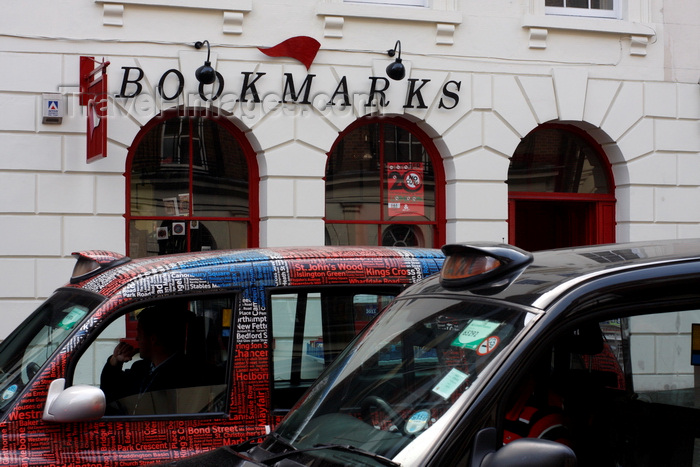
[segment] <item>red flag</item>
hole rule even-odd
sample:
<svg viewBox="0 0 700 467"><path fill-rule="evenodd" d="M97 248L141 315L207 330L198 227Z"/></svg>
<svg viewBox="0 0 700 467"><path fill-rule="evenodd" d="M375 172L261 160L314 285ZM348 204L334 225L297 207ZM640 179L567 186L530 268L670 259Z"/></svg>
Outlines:
<svg viewBox="0 0 700 467"><path fill-rule="evenodd" d="M272 57L288 57L296 59L306 66L308 71L320 47L320 43L316 39L306 36L297 36L286 40L272 47L264 49L258 48L263 53Z"/></svg>

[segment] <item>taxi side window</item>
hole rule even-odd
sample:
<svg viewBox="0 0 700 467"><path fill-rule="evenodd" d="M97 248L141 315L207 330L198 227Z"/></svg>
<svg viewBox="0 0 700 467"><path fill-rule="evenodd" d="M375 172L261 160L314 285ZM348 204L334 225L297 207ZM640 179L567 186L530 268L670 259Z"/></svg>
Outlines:
<svg viewBox="0 0 700 467"><path fill-rule="evenodd" d="M548 355L530 368L516 395L509 399L503 427L505 444L521 437L539 437L564 443L574 448L580 466L616 465L621 466L700 466L700 386L696 386L698 371L694 365L700 365L700 311L692 310L631 316L582 325L558 339Z"/></svg>
<svg viewBox="0 0 700 467"><path fill-rule="evenodd" d="M94 385L102 389L107 400L106 416L118 416L209 413L226 411L227 394L230 327L233 304L233 296L192 300L182 299L157 302L131 311L111 322L92 342L75 366L73 383Z"/></svg>
<svg viewBox="0 0 700 467"><path fill-rule="evenodd" d="M270 304L272 320L273 370L274 376L272 404L276 415L282 415L286 413L324 369L345 347L356 334L382 309L394 298L395 292L368 294L364 291L343 288L339 290L319 292L274 293L271 297Z"/></svg>

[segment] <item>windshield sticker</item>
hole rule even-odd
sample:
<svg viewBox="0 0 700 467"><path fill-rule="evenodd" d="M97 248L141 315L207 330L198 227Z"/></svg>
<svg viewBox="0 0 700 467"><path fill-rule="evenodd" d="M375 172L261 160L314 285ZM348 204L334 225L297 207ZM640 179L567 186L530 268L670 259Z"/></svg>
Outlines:
<svg viewBox="0 0 700 467"><path fill-rule="evenodd" d="M492 352L497 347L500 342L499 336L492 336L485 339L480 344L476 351L477 355L482 356L486 355Z"/></svg>
<svg viewBox="0 0 700 467"><path fill-rule="evenodd" d="M481 343L492 334L495 329L499 327L501 323L485 320L472 320L462 332L457 337L452 343L452 346L466 348L472 350L477 350Z"/></svg>
<svg viewBox="0 0 700 467"><path fill-rule="evenodd" d="M468 375L454 368L449 371L431 391L447 400L459 387L463 382L467 380Z"/></svg>
<svg viewBox="0 0 700 467"><path fill-rule="evenodd" d="M61 321L58 325L61 329L69 330L77 324L86 314L87 310L81 307L74 306L68 313Z"/></svg>
<svg viewBox="0 0 700 467"><path fill-rule="evenodd" d="M3 393L2 396L2 401L6 401L14 397L19 387L15 384L13 384L7 388Z"/></svg>
<svg viewBox="0 0 700 467"><path fill-rule="evenodd" d="M414 434L419 432L423 430L427 425L430 420L430 412L427 410L423 410L413 413L407 421L404 429L407 434Z"/></svg>

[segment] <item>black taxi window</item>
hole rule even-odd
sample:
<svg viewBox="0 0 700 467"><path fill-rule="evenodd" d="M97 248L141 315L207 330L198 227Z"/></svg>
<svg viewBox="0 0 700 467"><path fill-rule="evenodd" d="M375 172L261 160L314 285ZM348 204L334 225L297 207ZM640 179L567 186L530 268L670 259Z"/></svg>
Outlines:
<svg viewBox="0 0 700 467"><path fill-rule="evenodd" d="M507 444L524 437L536 437L572 446L580 466L620 465L661 466L700 465L700 456L697 447L700 442L700 409L696 379L697 352L700 348L694 329L700 328L700 310L674 311L662 313L614 316L609 319L582 323L576 328L562 330L553 345L549 347L525 370L522 380L512 385L514 392L511 397L504 398L503 443Z"/></svg>
<svg viewBox="0 0 700 467"><path fill-rule="evenodd" d="M112 322L91 344L75 366L73 384L88 384L100 387L105 394L107 405L105 416L114 416L215 413L226 411L228 396L227 385L229 369L229 343L233 296L192 300L171 300L159 302L134 310Z"/></svg>

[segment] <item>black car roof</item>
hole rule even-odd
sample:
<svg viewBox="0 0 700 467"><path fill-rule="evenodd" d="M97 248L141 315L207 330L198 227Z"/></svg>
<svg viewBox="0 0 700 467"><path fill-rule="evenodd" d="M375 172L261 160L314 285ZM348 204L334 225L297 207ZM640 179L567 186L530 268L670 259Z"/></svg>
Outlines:
<svg viewBox="0 0 700 467"><path fill-rule="evenodd" d="M490 289L482 284L477 288L447 289L440 286L440 278L436 276L427 279L406 291L403 296L418 294L435 293L453 293L484 296L545 309L557 298L581 284L597 278L617 274L621 272L645 269L658 265L697 262L700 274L700 239L683 239L610 244L532 252L533 261L522 269L518 275L506 286L497 286ZM481 244L466 244L476 248L494 246L504 247L506 245L479 243ZM497 285L498 277L492 281Z"/></svg>

